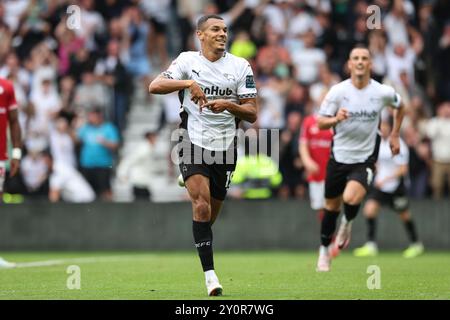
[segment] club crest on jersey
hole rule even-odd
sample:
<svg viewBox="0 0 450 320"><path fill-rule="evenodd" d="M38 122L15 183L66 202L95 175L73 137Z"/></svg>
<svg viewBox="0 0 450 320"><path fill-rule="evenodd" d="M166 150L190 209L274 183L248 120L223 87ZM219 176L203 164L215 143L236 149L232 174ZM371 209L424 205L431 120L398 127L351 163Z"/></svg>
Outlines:
<svg viewBox="0 0 450 320"><path fill-rule="evenodd" d="M380 98L373 97L369 98L370 103L373 104L379 104L383 101L382 100L381 98Z"/></svg>
<svg viewBox="0 0 450 320"><path fill-rule="evenodd" d="M223 75L227 80L231 82L235 81L235 77L233 75L226 73L223 74Z"/></svg>

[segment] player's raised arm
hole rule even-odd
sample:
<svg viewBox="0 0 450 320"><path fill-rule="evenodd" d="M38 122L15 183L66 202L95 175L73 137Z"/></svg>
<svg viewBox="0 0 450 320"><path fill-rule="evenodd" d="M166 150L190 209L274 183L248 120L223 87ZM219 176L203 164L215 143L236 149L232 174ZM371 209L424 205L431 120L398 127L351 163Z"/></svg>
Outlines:
<svg viewBox="0 0 450 320"><path fill-rule="evenodd" d="M153 94L167 94L172 92L181 90L188 89L196 84L194 80L179 80L167 78L163 75L159 75L156 79L153 80L149 86L149 92Z"/></svg>

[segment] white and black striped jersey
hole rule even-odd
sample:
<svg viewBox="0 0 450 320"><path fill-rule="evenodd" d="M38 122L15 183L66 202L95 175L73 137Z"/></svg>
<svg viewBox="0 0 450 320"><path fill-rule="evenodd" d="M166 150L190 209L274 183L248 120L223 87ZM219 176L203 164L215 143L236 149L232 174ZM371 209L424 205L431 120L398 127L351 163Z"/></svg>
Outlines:
<svg viewBox="0 0 450 320"><path fill-rule="evenodd" d="M326 96L320 108L319 113L322 116L335 116L340 107L348 110L349 117L335 126L331 156L339 163L349 164L362 163L368 161L376 162L380 138L378 128L382 109L386 106L391 106L397 109L400 105L400 97L392 87L380 83L372 79L366 87L358 90L352 83L350 78L333 86Z"/></svg>
<svg viewBox="0 0 450 320"><path fill-rule="evenodd" d="M227 99L238 104L240 99L255 98L257 94L256 88L251 67L247 60L233 55L227 52L219 60L212 62L203 56L201 52L190 51L181 53L172 63L166 71L161 74L165 77L180 80L186 80L193 79L202 89L209 101L219 99ZM209 150L222 151L227 149L233 141L236 134L238 119L228 111L216 114L207 109L203 109L201 114L198 105L191 101L190 91L186 89L179 92L183 122L186 121L186 128L192 143Z"/></svg>

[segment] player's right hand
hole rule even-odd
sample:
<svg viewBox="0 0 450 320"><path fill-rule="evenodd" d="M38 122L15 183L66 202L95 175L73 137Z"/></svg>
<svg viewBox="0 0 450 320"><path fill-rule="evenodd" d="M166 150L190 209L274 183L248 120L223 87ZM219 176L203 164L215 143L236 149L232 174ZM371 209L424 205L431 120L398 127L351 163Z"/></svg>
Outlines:
<svg viewBox="0 0 450 320"><path fill-rule="evenodd" d="M199 105L200 106L208 102L206 96L198 84L194 81L193 81L189 88L191 96L191 99L194 103Z"/></svg>
<svg viewBox="0 0 450 320"><path fill-rule="evenodd" d="M348 110L344 108L340 108L337 113L336 115L337 123L338 123L344 120L348 119Z"/></svg>

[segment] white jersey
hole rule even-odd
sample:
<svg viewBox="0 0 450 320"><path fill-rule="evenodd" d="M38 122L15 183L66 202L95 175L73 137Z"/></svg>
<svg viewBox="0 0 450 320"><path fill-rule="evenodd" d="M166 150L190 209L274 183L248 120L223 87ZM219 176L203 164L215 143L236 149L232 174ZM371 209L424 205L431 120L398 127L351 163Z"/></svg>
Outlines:
<svg viewBox="0 0 450 320"><path fill-rule="evenodd" d="M203 56L201 52L190 51L182 53L172 63L167 71L163 72L163 76L171 79L184 80L193 79L202 89L208 100L226 99L238 104L240 99L255 98L257 93L252 70L247 60L235 56L227 52L219 60L212 62ZM190 91L186 89L179 93L181 105L181 112L187 113L187 130L192 143L209 150L222 151L227 149L231 144L236 134L237 119L234 115L227 111L216 114L207 109L203 109L201 114L198 105L191 101Z"/></svg>
<svg viewBox="0 0 450 320"><path fill-rule="evenodd" d="M322 116L335 116L340 108L344 108L348 110L349 118L336 125L334 129L335 133L333 139L332 156L337 162L347 164L361 163L368 161L376 161L375 155L377 151L379 138L378 129L381 111L386 106L391 106L397 108L400 106L400 97L392 87L380 83L372 79L370 80L368 85L362 89L358 89L352 83L350 78L333 86L326 96L320 108L319 113Z"/></svg>
<svg viewBox="0 0 450 320"><path fill-rule="evenodd" d="M375 178L375 182L381 181L387 177L393 176L400 166L404 165L408 165L409 161L409 151L407 146L401 138L400 141L400 153L394 156L393 156L390 148L389 141L382 139L380 145L378 157L377 168L377 173ZM388 193L392 193L396 191L401 182L401 178L402 177L390 180L384 183L380 189L382 191Z"/></svg>
<svg viewBox="0 0 450 320"><path fill-rule="evenodd" d="M87 202L91 202L95 200L95 193L92 188L79 172L74 167L62 162L55 162L53 166L53 170L50 176L49 183L51 189L59 190L61 194L62 199L67 202L83 203Z"/></svg>

